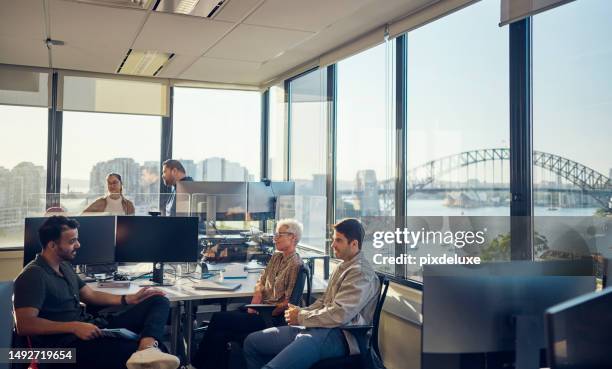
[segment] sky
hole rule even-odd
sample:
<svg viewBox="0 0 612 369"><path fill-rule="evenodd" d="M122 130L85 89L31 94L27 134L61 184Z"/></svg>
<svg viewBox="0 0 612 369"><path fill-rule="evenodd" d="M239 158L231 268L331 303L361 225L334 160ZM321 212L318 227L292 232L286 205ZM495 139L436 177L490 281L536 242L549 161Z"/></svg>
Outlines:
<svg viewBox="0 0 612 369"><path fill-rule="evenodd" d="M467 150L508 146L508 26L499 28L499 0L484 0L456 13L411 32L408 37L408 165L412 167L433 159ZM535 16L533 20L534 67L534 149L556 154L572 159L608 175L612 162L608 147L612 131L612 75L609 64L612 59L612 0L579 0ZM375 169L379 180L394 175L392 96L394 50L392 43L386 43L338 63L338 179L353 180L359 169ZM259 146L260 96L255 92L177 89L175 93L174 157L200 160L212 156L220 156L243 164L257 177L259 173ZM64 112L62 177L88 179L90 169L96 162L119 157L133 157L136 161L159 160L160 117ZM22 160L46 166L47 109L0 106L0 124L11 127L0 148L0 166L10 169ZM324 103L296 103L292 135L294 168L292 177L310 179L310 174L325 171Z"/></svg>

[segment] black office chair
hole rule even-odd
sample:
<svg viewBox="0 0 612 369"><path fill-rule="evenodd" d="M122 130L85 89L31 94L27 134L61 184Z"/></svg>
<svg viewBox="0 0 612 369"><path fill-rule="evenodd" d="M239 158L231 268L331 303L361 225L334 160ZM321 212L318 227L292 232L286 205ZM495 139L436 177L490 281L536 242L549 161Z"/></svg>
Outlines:
<svg viewBox="0 0 612 369"><path fill-rule="evenodd" d="M312 281L310 269L305 263L300 267L292 293L289 299L290 304L298 306L308 306L310 303L310 299L312 288ZM285 325L284 317L275 320L272 316L272 313L276 306L272 304L248 304L243 307L255 309L263 319L267 328L274 326ZM305 300L304 298L303 300L304 288L305 283L307 287Z"/></svg>
<svg viewBox="0 0 612 369"><path fill-rule="evenodd" d="M311 367L311 369L365 369L373 367L370 349L374 351L378 358L382 357L380 353L378 341L378 334L379 322L382 309L386 296L389 284L389 280L380 274L379 276L381 287L381 293L377 303L373 319L373 325L350 326L341 328L351 333L357 341L359 347L360 353L346 356L321 360ZM372 332L368 345L368 332Z"/></svg>

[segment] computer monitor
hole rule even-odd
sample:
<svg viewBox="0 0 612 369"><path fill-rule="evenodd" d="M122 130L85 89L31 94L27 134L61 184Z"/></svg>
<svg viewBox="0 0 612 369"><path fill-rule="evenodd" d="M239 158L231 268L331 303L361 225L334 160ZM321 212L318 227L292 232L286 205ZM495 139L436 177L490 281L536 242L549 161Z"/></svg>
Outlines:
<svg viewBox="0 0 612 369"><path fill-rule="evenodd" d="M237 221L243 221L246 219L247 197L247 182L223 182L201 181L182 181L177 183L176 191L177 195L176 199L177 215L187 216L188 215L197 216L204 220Z"/></svg>
<svg viewBox="0 0 612 369"><path fill-rule="evenodd" d="M198 260L198 244L197 217L163 217L141 216L118 216L116 232L116 251L115 258L117 262L194 262Z"/></svg>
<svg viewBox="0 0 612 369"><path fill-rule="evenodd" d="M77 220L79 224L78 234L80 246L72 263L74 265L83 265L106 264L115 262L115 216L76 216L71 218ZM42 248L38 233L39 229L48 217L25 218L24 247L24 257L23 264L24 266L34 259L37 253L41 252Z"/></svg>
<svg viewBox="0 0 612 369"><path fill-rule="evenodd" d="M550 369L607 369L612 368L612 356L610 352L610 346L612 342L612 315L609 310L612 305L612 288L608 288L602 291L590 293L570 300L550 308L545 312L545 318L547 345L549 363Z"/></svg>
<svg viewBox="0 0 612 369"><path fill-rule="evenodd" d="M260 182L248 182L247 206L247 210L250 220L261 220L274 219L276 213L277 207L276 205L278 196L293 196L295 193L295 182L269 181L262 181Z"/></svg>
<svg viewBox="0 0 612 369"><path fill-rule="evenodd" d="M490 263L472 266L444 265L426 265L423 270L423 286L422 369L430 369L442 367L453 368L500 368L515 361L520 368L539 368L545 344L543 315L546 309L561 302L595 290L593 263L591 259L572 261ZM446 365L452 361L457 362L456 366ZM465 360L470 354L473 360Z"/></svg>

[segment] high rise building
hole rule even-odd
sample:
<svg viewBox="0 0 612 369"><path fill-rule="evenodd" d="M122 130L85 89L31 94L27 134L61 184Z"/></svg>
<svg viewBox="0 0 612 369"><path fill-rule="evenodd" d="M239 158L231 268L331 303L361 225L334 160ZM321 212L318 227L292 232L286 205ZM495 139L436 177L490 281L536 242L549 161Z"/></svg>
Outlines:
<svg viewBox="0 0 612 369"><path fill-rule="evenodd" d="M123 190L124 194L133 195L138 193L140 189L140 180L141 174L140 165L131 158L116 158L111 160L103 162L99 162L95 164L90 173L90 186L89 193L94 194L105 194L107 189L106 180L106 176L110 173L117 173L122 176Z"/></svg>
<svg viewBox="0 0 612 369"><path fill-rule="evenodd" d="M360 216L371 216L380 214L380 208L378 190L378 183L376 178L376 174L374 170L369 169L367 170L361 170L357 172L355 180L355 186L354 188L359 200Z"/></svg>
<svg viewBox="0 0 612 369"><path fill-rule="evenodd" d="M29 203L33 206L44 199L46 173L44 167L36 165L30 162L21 162L14 167L10 172L8 184L8 200L9 206L20 207L26 207Z"/></svg>

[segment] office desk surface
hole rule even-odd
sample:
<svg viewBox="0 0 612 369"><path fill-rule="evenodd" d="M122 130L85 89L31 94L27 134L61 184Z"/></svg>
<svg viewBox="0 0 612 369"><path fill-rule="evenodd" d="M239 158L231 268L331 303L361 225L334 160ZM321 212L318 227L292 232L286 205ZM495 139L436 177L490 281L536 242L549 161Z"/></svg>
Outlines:
<svg viewBox="0 0 612 369"><path fill-rule="evenodd" d="M247 278L233 279L226 279L225 282L230 283L237 283L241 284L240 288L233 291L196 290L194 287L198 283L198 279L182 277L173 281L173 277L167 278L168 281L175 284L172 286L157 287L166 293L166 297L172 302L177 301L200 300L223 298L233 298L248 297L253 295L255 284L259 277L260 272L249 272ZM132 281L129 288L99 288L96 281L88 284L92 289L118 295L136 293L144 285L148 285L146 280ZM313 293L319 293L324 292L328 282L314 276L312 290ZM209 281L224 282L217 276L204 280Z"/></svg>

